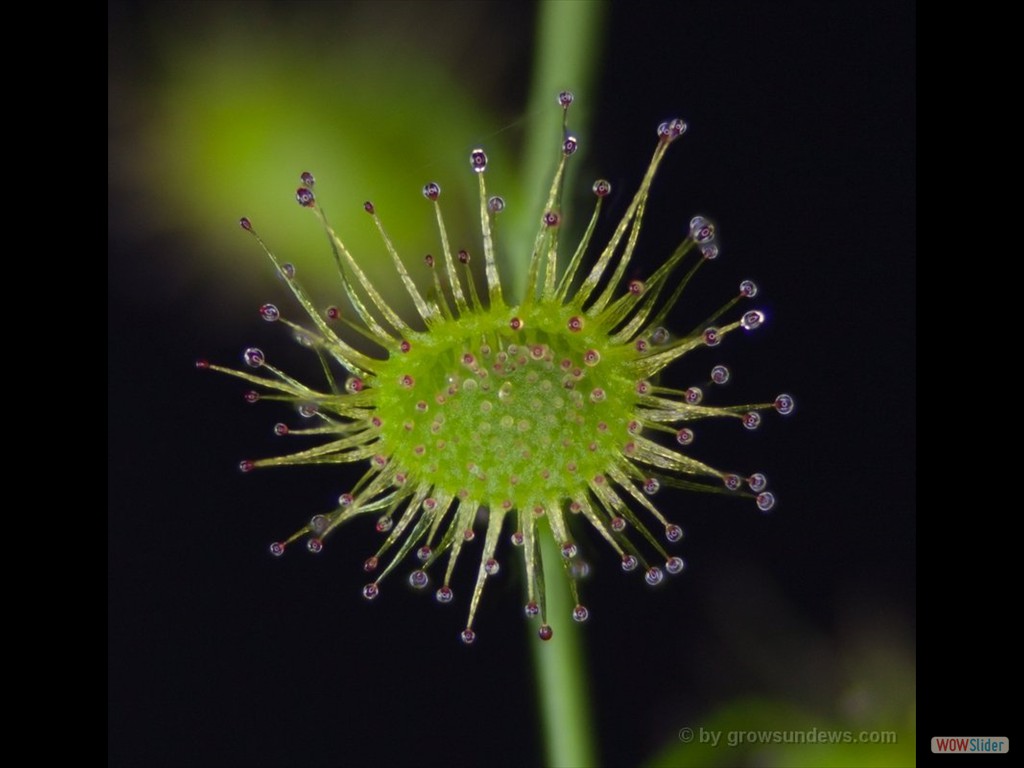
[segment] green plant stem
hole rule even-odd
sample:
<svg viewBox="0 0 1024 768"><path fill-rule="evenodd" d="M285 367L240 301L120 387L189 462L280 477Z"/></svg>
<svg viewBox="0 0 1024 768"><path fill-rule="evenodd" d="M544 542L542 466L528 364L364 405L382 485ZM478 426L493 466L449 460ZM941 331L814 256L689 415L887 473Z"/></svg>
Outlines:
<svg viewBox="0 0 1024 768"><path fill-rule="evenodd" d="M603 59L601 54L608 3L603 0L545 0L538 7L534 65L527 112L523 172L523 204L512 211L511 226L507 229L506 253L512 254L510 269L512 296L521 297L525 290L529 251L515 250L515 245L530 247L540 224L540 216L559 156L562 110L552 108L560 91L569 89L577 96L570 109L570 124L581 140L580 150L569 164L565 184L567 190L574 189L573 178L588 150L585 132L595 100L595 85Z"/></svg>
<svg viewBox="0 0 1024 768"><path fill-rule="evenodd" d="M554 630L552 638L545 643L536 636L537 623L530 623L532 653L538 689L543 736L546 749L545 764L551 768L578 768L596 765L595 750L595 732L592 727L589 703L587 669L581 626L569 619L575 606L563 571L562 558L558 545L548 530L539 537L542 557L547 569L545 575L548 619Z"/></svg>
<svg viewBox="0 0 1024 768"><path fill-rule="evenodd" d="M516 243L531 243L538 224L537 220L556 161L561 115L550 107L560 90L571 89L577 97L570 115L574 130L581 131L588 122L604 33L607 3L581 0L547 0L538 7L536 47L525 152L524 187L528 196L510 233ZM562 556L551 534L540 536L542 558L548 569L546 576L547 613L555 635L545 643L536 636L537 623L530 622L531 644L545 752L545 764L551 768L582 768L596 765L595 735L589 703L587 674L580 628L571 618L574 605L567 580L562 572ZM522 297L526 285L526 260L513 258L510 272L514 297Z"/></svg>

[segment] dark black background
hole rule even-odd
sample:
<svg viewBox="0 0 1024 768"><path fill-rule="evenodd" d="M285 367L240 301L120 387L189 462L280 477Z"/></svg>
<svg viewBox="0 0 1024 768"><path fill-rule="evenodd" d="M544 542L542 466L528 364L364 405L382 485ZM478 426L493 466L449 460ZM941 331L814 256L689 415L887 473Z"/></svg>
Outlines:
<svg viewBox="0 0 1024 768"><path fill-rule="evenodd" d="M793 614L823 636L841 639L851 605L915 643L915 514L915 19L913 3L700 3L613 5L591 141L624 206L653 146L653 126L680 113L692 129L672 151L655 186L642 243L657 261L674 245L692 213L713 214L722 231L723 256L687 293L678 322L697 323L746 276L758 280L770 321L762 331L687 363L695 380L721 358L733 367L739 393L755 398L790 391L799 409L788 421L772 417L761 431L711 430L702 459L767 472L781 505L767 517L736 501L679 495L661 502L686 527L687 574L656 592L620 575L594 541L596 575L586 592L593 616L587 630L600 753L607 765L638 764L672 742L677 729L735 695L765 690L741 659L730 659L718 600L741 606L749 584L768 579ZM372 531L352 527L315 558L295 554L278 562L266 555L266 545L325 507L345 485L325 469L237 473L237 459L276 451L268 428L280 414L242 404L234 383L194 372L195 357L234 361L247 340L211 349L205 327L191 318L186 301L149 316L113 293L109 309L109 764L118 766L531 764L541 755L531 670L516 576L489 593L478 622L479 643L466 649L457 640L465 605L447 609L400 588L369 605L359 595L362 561L375 545ZM111 47L127 46L145 6L116 2L111 18ZM497 11L502 34L522 37L521 88L530 64L531 18ZM112 240L110 263L143 256ZM754 637L772 628L753 622L743 630Z"/></svg>

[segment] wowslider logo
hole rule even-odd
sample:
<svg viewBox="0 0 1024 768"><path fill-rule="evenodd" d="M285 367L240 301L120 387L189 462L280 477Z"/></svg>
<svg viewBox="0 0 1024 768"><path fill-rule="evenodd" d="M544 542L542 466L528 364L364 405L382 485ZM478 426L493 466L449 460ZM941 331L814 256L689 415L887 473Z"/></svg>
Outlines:
<svg viewBox="0 0 1024 768"><path fill-rule="evenodd" d="M932 737L931 742L931 752L936 753L1007 753L1009 749L1008 737Z"/></svg>

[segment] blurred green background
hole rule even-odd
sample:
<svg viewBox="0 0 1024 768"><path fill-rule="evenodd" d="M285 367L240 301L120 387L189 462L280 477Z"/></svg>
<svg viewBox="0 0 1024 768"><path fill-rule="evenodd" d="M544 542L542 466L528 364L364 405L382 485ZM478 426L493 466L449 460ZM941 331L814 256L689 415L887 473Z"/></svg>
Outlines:
<svg viewBox="0 0 1024 768"><path fill-rule="evenodd" d="M361 562L375 544L371 530L346 529L320 558L267 558L264 546L327 505L353 479L333 469L236 474L237 459L279 451L269 431L279 413L242 404L236 384L196 376L190 362L198 356L231 363L250 342L288 357L294 344L258 319L257 306L286 298L264 256L236 222L244 214L323 305L341 300L324 234L293 198L300 171L316 174L318 199L346 244L379 283L391 283L392 270L362 202L371 199L414 276L427 280L421 257L439 250L433 214L419 190L437 180L453 246L480 252L471 148L488 149L488 187L509 202L499 226L503 259L514 261L525 246L557 157L559 88L572 88L581 147L568 188L570 232L589 217L591 180L607 176L616 188L603 227L620 215L644 171L658 122L681 114L692 128L667 159L649 206L637 269L648 270L672 250L695 212L718 221L724 256L690 289L673 322L699 322L749 276L760 283L770 322L761 335L693 359L674 374L683 386L700 382L717 361L734 368L729 400L753 402L786 390L798 396L798 416L748 435L728 424L701 432L699 457L713 464L767 472L782 503L769 518L727 499L666 495L666 513L685 527L687 574L658 591L623 576L599 540L588 542L595 574L586 588L592 619L586 626L595 749L603 765L902 766L916 762L915 581L913 358L914 181L913 10L888 4L618 3L354 2L112 2L108 3L109 358L110 430L108 764L162 766L478 765L539 765L543 751L516 574L487 597L473 649L457 643L461 617L397 588L371 606L359 598ZM896 731L897 745L710 747L678 740L684 726L722 731L836 729ZM870 258L863 252L866 221L874 222ZM551 148L530 144L549 133Z"/></svg>
<svg viewBox="0 0 1024 768"><path fill-rule="evenodd" d="M141 247L154 243L173 255L170 263L128 262L112 275L118 288L130 293L148 281L159 294L147 293L146 302L201 295L203 302L222 306L221 323L236 326L257 290L266 290L267 271L252 243L238 232L237 219L246 214L283 259L294 262L311 290L327 297L336 285L333 261L322 258L324 238L299 206L289 206L301 171L313 171L321 204L368 273L386 288L395 284L392 267L369 217L360 214L364 200L372 200L413 273L429 282L423 256L437 248L433 210L419 194L425 181L438 181L453 244L471 249L479 242L476 178L467 172L469 151L483 145L495 160L487 173L490 189L516 203L501 218L497 229L507 245L530 240L546 185L524 190L524 136L542 124L550 140L541 161L547 179L555 168L560 111L552 108L558 91L571 85L580 99L572 114L583 123L590 106L604 6L586 2L548 5L565 59L550 71L530 66L529 53L515 42L530 37L538 9L471 2L428 4L417 2L351 3L309 2L246 2L113 4L114 39L110 68L110 170L113 235ZM532 77L546 80L544 104L527 104ZM409 310L404 291L393 291L393 301Z"/></svg>

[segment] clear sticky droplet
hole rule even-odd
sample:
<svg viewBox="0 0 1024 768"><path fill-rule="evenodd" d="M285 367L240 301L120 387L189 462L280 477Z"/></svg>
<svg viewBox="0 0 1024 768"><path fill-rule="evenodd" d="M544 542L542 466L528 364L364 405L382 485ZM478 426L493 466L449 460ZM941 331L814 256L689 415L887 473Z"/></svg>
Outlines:
<svg viewBox="0 0 1024 768"><path fill-rule="evenodd" d="M578 316L573 316L568 320L567 326L571 332L578 332L582 330L584 324L582 319Z"/></svg>
<svg viewBox="0 0 1024 768"><path fill-rule="evenodd" d="M252 460L241 460L238 465L239 469L242 473L246 473L250 472L254 469L255 465Z"/></svg>
<svg viewBox="0 0 1024 768"><path fill-rule="evenodd" d="M260 393L254 390L249 390L243 393L243 398L247 403L252 404L257 403L260 399Z"/></svg>
<svg viewBox="0 0 1024 768"><path fill-rule="evenodd" d="M572 615L574 621L581 623L586 621L589 617L589 610L581 604L575 605Z"/></svg>
<svg viewBox="0 0 1024 768"><path fill-rule="evenodd" d="M649 585L654 586L660 583L664 579L664 574L662 570L656 566L652 566L645 572L645 579Z"/></svg>
<svg viewBox="0 0 1024 768"><path fill-rule="evenodd" d="M269 553L275 557L279 557L283 555L287 546L284 543L279 541L275 541L269 545Z"/></svg>
<svg viewBox="0 0 1024 768"><path fill-rule="evenodd" d="M727 474L723 476L723 483L726 488L731 491L739 490L742 484L742 480L738 475L732 474Z"/></svg>
<svg viewBox="0 0 1024 768"><path fill-rule="evenodd" d="M295 329L293 332L293 338L300 345L310 349L315 348L316 342L312 335L307 332L303 329Z"/></svg>
<svg viewBox="0 0 1024 768"><path fill-rule="evenodd" d="M721 342L721 335L717 328L708 328L703 332L702 336L704 344L709 347L713 347L718 346Z"/></svg>
<svg viewBox="0 0 1024 768"><path fill-rule="evenodd" d="M417 551L416 555L418 559L422 562L426 562L432 554L432 549L428 546L421 546Z"/></svg>
<svg viewBox="0 0 1024 768"><path fill-rule="evenodd" d="M280 313L278 308L273 303L268 303L261 306L259 310L260 315L266 322L276 322L280 317Z"/></svg>
<svg viewBox="0 0 1024 768"><path fill-rule="evenodd" d="M321 539L313 537L307 540L306 545L309 552L316 554L322 551L323 547L323 543Z"/></svg>
<svg viewBox="0 0 1024 768"><path fill-rule="evenodd" d="M791 395L785 394L780 394L774 401L773 406L778 413L782 415L788 415L792 413L795 407L795 402Z"/></svg>
<svg viewBox="0 0 1024 768"><path fill-rule="evenodd" d="M675 118L659 124L657 131L659 138L669 143L680 137L687 129L687 124L681 118Z"/></svg>
<svg viewBox="0 0 1024 768"><path fill-rule="evenodd" d="M550 228L558 226L560 222L560 215L555 211L546 211L543 216L543 221L544 225Z"/></svg>
<svg viewBox="0 0 1024 768"><path fill-rule="evenodd" d="M375 212L375 208L374 204L370 201L366 201L363 205L364 211L372 216Z"/></svg>
<svg viewBox="0 0 1024 768"><path fill-rule="evenodd" d="M509 327L514 331L520 330L523 326L523 321L518 317L512 317L509 322Z"/></svg>
<svg viewBox="0 0 1024 768"><path fill-rule="evenodd" d="M488 162L487 156L483 149L473 149L470 155L471 166L474 172L481 173L485 170Z"/></svg>
<svg viewBox="0 0 1024 768"><path fill-rule="evenodd" d="M451 602L453 598L453 592L448 585L444 585L437 590L435 594L435 598L439 603L446 604Z"/></svg>
<svg viewBox="0 0 1024 768"><path fill-rule="evenodd" d="M545 624L540 627L538 631L538 635L542 641L547 641L551 639L553 635L553 630L549 625Z"/></svg>
<svg viewBox="0 0 1024 768"><path fill-rule="evenodd" d="M578 140L572 136L567 136L563 143L562 151L565 156L569 156L575 153L578 148Z"/></svg>
<svg viewBox="0 0 1024 768"><path fill-rule="evenodd" d="M300 178L301 183L308 188L312 188L315 184L315 178L311 172L306 171L301 173Z"/></svg>
<svg viewBox="0 0 1024 768"><path fill-rule="evenodd" d="M625 530L627 524L625 519L620 516L616 516L611 518L610 525L613 531L618 532Z"/></svg>
<svg viewBox="0 0 1024 768"><path fill-rule="evenodd" d="M315 201L315 197L311 190L305 187L299 187L296 191L296 200L300 206L307 207L313 206Z"/></svg>
<svg viewBox="0 0 1024 768"><path fill-rule="evenodd" d="M665 327L659 326L652 331L651 338L651 343L659 346L665 344L670 340L671 336L670 332Z"/></svg>
<svg viewBox="0 0 1024 768"><path fill-rule="evenodd" d="M741 295L747 298L752 298L756 296L758 292L758 288L756 284L749 280L745 280L740 283L739 289Z"/></svg>
<svg viewBox="0 0 1024 768"><path fill-rule="evenodd" d="M312 532L318 536L320 536L326 529L329 523L328 518L322 514L317 514L311 518L309 525Z"/></svg>
<svg viewBox="0 0 1024 768"><path fill-rule="evenodd" d="M621 564L623 571L630 572L636 569L638 565L638 560L633 554L625 554L622 559Z"/></svg>
<svg viewBox="0 0 1024 768"><path fill-rule="evenodd" d="M676 439L679 444L684 445L690 445L694 440L695 435L692 429L686 428L680 428L676 434Z"/></svg>
<svg viewBox="0 0 1024 768"><path fill-rule="evenodd" d="M253 228L251 222L249 218L244 216L239 219L239 224L241 227L243 229L251 232Z"/></svg>
<svg viewBox="0 0 1024 768"><path fill-rule="evenodd" d="M755 473L747 478L747 484L751 491L755 493L758 493L764 490L767 486L768 481L766 476L761 473Z"/></svg>
<svg viewBox="0 0 1024 768"><path fill-rule="evenodd" d="M526 604L524 609L525 615L529 618L533 618L539 614L539 607L537 603L531 601Z"/></svg>
<svg viewBox="0 0 1024 768"><path fill-rule="evenodd" d="M703 391L698 387L693 386L687 389L684 395L685 402L690 405L697 405L703 400Z"/></svg>
<svg viewBox="0 0 1024 768"><path fill-rule="evenodd" d="M610 182L604 179L600 179L595 181L592 187L592 191L597 197L602 198L610 194L612 188Z"/></svg>
<svg viewBox="0 0 1024 768"><path fill-rule="evenodd" d="M382 533L387 532L393 527L393 519L386 515L379 517L375 527L377 531Z"/></svg>
<svg viewBox="0 0 1024 768"><path fill-rule="evenodd" d="M697 243L701 245L709 243L715 238L715 228L713 224L701 216L694 216L690 223L690 237Z"/></svg>
<svg viewBox="0 0 1024 768"><path fill-rule="evenodd" d="M648 495L654 495L660 488L660 482L655 478L651 477L644 480L643 489L644 493Z"/></svg>
<svg viewBox="0 0 1024 768"><path fill-rule="evenodd" d="M719 247L714 243L702 245L700 249L702 257L707 260L715 260L719 255Z"/></svg>
<svg viewBox="0 0 1024 768"><path fill-rule="evenodd" d="M372 600L379 596L379 586L375 583L370 583L363 587L362 593L365 599Z"/></svg>
<svg viewBox="0 0 1024 768"><path fill-rule="evenodd" d="M760 493L756 498L756 503L759 510L763 512L766 512L772 509L776 503L776 499L773 493L765 491L767 492Z"/></svg>
<svg viewBox="0 0 1024 768"><path fill-rule="evenodd" d="M377 556L371 556L364 561L363 567L364 571L368 573L376 570L379 564L379 560Z"/></svg>
<svg viewBox="0 0 1024 768"><path fill-rule="evenodd" d="M572 541L567 541L562 544L560 550L563 557L567 559L574 557L578 552L577 546Z"/></svg>
<svg viewBox="0 0 1024 768"><path fill-rule="evenodd" d="M742 422L744 427L749 430L755 430L761 425L762 419L761 414L752 411L745 414L742 418Z"/></svg>
<svg viewBox="0 0 1024 768"><path fill-rule="evenodd" d="M681 527L675 524L670 524L666 526L665 531L666 538L670 543L675 543L683 538L683 531Z"/></svg>
<svg viewBox="0 0 1024 768"><path fill-rule="evenodd" d="M574 558L570 564L569 569L569 574L571 578L578 580L589 578L590 573L590 568L589 563L579 558Z"/></svg>
<svg viewBox="0 0 1024 768"><path fill-rule="evenodd" d="M497 560L491 557L490 559L486 560L483 567L485 572L488 576L494 576L499 572L500 566Z"/></svg>
<svg viewBox="0 0 1024 768"><path fill-rule="evenodd" d="M296 272L294 265L290 263L285 263L281 265L280 270L281 274L285 279L290 280L294 279Z"/></svg>
<svg viewBox="0 0 1024 768"><path fill-rule="evenodd" d="M419 569L410 573L408 579L411 586L416 589L423 589L429 584L429 578L427 574L424 570Z"/></svg>
<svg viewBox="0 0 1024 768"><path fill-rule="evenodd" d="M764 313L758 310L753 310L744 314L741 320L741 326L746 330L752 330L761 326L765 319Z"/></svg>
<svg viewBox="0 0 1024 768"><path fill-rule="evenodd" d="M441 191L440 186L434 182L430 182L423 186L423 194L428 200L435 201L438 199Z"/></svg>
<svg viewBox="0 0 1024 768"><path fill-rule="evenodd" d="M729 381L731 374L729 369L723 365L716 365L711 372L711 378L712 382L719 385L723 385Z"/></svg>
<svg viewBox="0 0 1024 768"><path fill-rule="evenodd" d="M318 412L318 407L314 404L303 404L298 407L298 414L304 418L313 418Z"/></svg>
<svg viewBox="0 0 1024 768"><path fill-rule="evenodd" d="M489 212L496 214L502 212L505 208L506 204L504 198L500 196L493 196L488 199L487 206Z"/></svg>
<svg viewBox="0 0 1024 768"><path fill-rule="evenodd" d="M470 628L465 628L467 629L463 630L460 636L461 639L464 644L469 645L475 641L476 637L476 633Z"/></svg>
<svg viewBox="0 0 1024 768"><path fill-rule="evenodd" d="M681 572L684 567L684 563L683 559L677 556L673 556L666 561L666 570L671 574L675 575Z"/></svg>
<svg viewBox="0 0 1024 768"><path fill-rule="evenodd" d="M246 365L253 368L260 368L265 362L265 356L261 349L253 347L251 347L244 350L243 355L243 359Z"/></svg>
<svg viewBox="0 0 1024 768"><path fill-rule="evenodd" d="M515 546L522 546L524 543L524 534L520 531L515 531L511 536L511 543Z"/></svg>
<svg viewBox="0 0 1024 768"><path fill-rule="evenodd" d="M574 100L574 95L572 91L564 90L558 94L558 104L564 108L566 108L571 105Z"/></svg>

